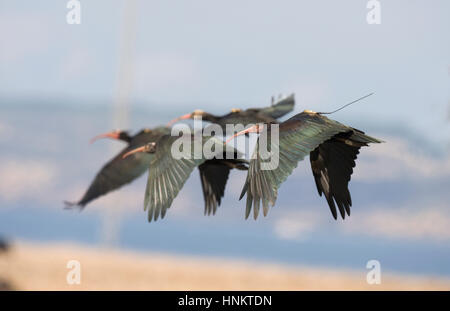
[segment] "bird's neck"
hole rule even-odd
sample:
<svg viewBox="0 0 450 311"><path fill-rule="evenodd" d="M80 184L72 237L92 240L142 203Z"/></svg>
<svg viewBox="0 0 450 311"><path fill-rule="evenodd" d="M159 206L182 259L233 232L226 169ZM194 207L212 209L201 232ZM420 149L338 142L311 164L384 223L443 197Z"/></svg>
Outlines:
<svg viewBox="0 0 450 311"><path fill-rule="evenodd" d="M131 143L132 139L132 137L130 135L126 134L127 135L122 135L119 139L127 143Z"/></svg>
<svg viewBox="0 0 450 311"><path fill-rule="evenodd" d="M208 113L204 113L202 117L202 120L207 121L213 123L217 123L217 122L219 119L220 118L212 114Z"/></svg>

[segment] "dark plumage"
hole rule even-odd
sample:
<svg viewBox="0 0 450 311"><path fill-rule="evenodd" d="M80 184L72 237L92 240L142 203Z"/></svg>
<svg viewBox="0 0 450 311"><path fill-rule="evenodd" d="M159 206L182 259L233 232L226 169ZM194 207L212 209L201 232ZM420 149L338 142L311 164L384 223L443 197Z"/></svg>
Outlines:
<svg viewBox="0 0 450 311"><path fill-rule="evenodd" d="M143 147L134 150L128 153L133 154L144 152L153 154L153 157L149 164L149 171L144 202L144 209L148 211L148 221L156 220L165 216L167 210L186 182L195 167L199 167L201 181L205 204L205 214L209 215L214 213L221 202L230 170L232 169L247 170L247 161L242 159L237 159L238 153L235 149L224 145L223 141L213 137L200 135L200 142L198 137L194 135L177 136L165 135L156 142L150 143ZM216 152L208 159L202 151L200 156L196 158L194 145L197 141L203 145L211 138L214 143ZM173 143L183 142L191 147L182 150L178 159L172 152ZM217 149L218 144L222 146L223 150Z"/></svg>
<svg viewBox="0 0 450 311"><path fill-rule="evenodd" d="M222 127L222 130L226 130L226 124L241 124L245 126L262 122L266 123L270 123L292 111L295 105L294 93L288 97L283 99L269 107L261 108L252 108L244 110L238 109L233 109L230 113L220 116L216 116L212 114L199 110L193 112L172 120L169 124L170 125L180 120L189 119L193 119L197 117L201 117L203 121L211 122Z"/></svg>
<svg viewBox="0 0 450 311"><path fill-rule="evenodd" d="M349 217L352 204L351 196L348 189L348 185L355 166L355 162L361 146L368 146L368 143L355 141L352 140L353 132L344 132L337 135L321 144L310 153L310 161L313 174L319 195L324 194L334 218L337 218L336 204L338 208L341 216L344 220L346 212Z"/></svg>
<svg viewBox="0 0 450 311"><path fill-rule="evenodd" d="M277 190L305 156L310 155L310 163L317 188L320 195L324 194L334 218L337 218L336 205L343 219L345 214L350 215L350 209L352 202L348 186L359 149L371 143L378 143L383 142L366 135L361 131L332 120L319 113L305 111L279 124L279 149L268 140L266 149L259 150L260 138L259 138L250 164L247 176L240 199L247 193L246 216L247 218L253 206L255 220L258 215L260 203L262 203L264 215L268 212L269 203L274 206L277 196ZM262 164L266 162L261 158L268 158L271 150L279 154L279 164L266 170L261 169ZM257 132L261 132L266 126L257 125L235 135ZM266 137L270 137L270 127Z"/></svg>
<svg viewBox="0 0 450 311"><path fill-rule="evenodd" d="M217 208L221 203L221 199L224 195L225 189L229 174L230 169L247 170L246 160L232 159L213 159L206 161L202 164L198 166L199 170L201 183L205 201L205 209L204 211L205 215L215 214Z"/></svg>
<svg viewBox="0 0 450 311"><path fill-rule="evenodd" d="M131 182L143 174L147 169L152 157L152 154L140 153L123 159L123 155L132 150L145 144L150 141L156 141L162 136L171 132L167 127L159 127L154 129L146 129L142 130L133 136L129 136L127 132L119 131L104 134L97 137L107 137L122 140L128 143L128 146L102 167L81 199L77 202L65 202L67 208L71 208L76 206L83 209L87 204L101 196L117 189Z"/></svg>

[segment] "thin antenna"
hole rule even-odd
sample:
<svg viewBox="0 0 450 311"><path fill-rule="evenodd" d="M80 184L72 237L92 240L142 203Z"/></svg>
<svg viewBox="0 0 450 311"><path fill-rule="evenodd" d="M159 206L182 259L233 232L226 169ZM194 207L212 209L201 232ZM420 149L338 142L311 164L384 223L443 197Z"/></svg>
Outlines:
<svg viewBox="0 0 450 311"><path fill-rule="evenodd" d="M369 94L357 99L358 100L355 100L343 106L338 109L331 112L316 112L319 114L331 114L341 110L346 107L355 103L370 96L374 94L374 92L373 92Z"/></svg>

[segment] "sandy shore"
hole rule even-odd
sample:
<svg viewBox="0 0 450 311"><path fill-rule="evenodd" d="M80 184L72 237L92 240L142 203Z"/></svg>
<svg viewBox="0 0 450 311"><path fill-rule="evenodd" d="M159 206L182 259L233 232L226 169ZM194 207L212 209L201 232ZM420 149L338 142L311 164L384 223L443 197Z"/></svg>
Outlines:
<svg viewBox="0 0 450 311"><path fill-rule="evenodd" d="M382 285L368 285L366 281L366 271L336 270L311 267L293 267L261 263L157 254L159 253L141 253L113 250L102 250L74 245L46 245L23 243L17 243L7 254L0 254L0 282L4 289L10 288L21 290L367 290L450 290L450 280L406 275L382 274ZM67 264L71 260L76 260L80 263L81 281L79 285L68 285L67 280L68 271Z"/></svg>

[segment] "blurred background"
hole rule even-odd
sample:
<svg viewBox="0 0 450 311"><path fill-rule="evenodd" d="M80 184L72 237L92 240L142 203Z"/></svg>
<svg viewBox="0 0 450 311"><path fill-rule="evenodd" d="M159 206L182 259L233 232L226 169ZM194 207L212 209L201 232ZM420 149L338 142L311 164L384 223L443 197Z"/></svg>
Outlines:
<svg viewBox="0 0 450 311"><path fill-rule="evenodd" d="M77 289L66 284L67 259L98 260L98 278L81 284L86 289L108 289L108 271L100 261L134 253L127 265L142 269L155 269L164 263L179 268L191 260L206 264L189 267L208 276L200 281L187 277L184 283L177 283L169 267L152 272L137 285L124 270L125 283L117 283L114 288L165 289L259 289L262 282L251 283L270 270L272 274L264 279L265 289L364 288L368 261L374 259L380 262L383 274L418 278L413 282L401 278L396 289L420 288L442 279L438 288L449 288L450 270L450 122L449 85L450 79L449 2L416 0L381 1L381 24L367 24L367 1L192 1L81 1L81 24L67 24L67 1L48 1L0 0L0 236L11 244L10 255L0 255L0 283L19 289ZM350 185L353 201L352 216L344 221L333 219L324 198L318 197L308 161L302 162L280 189L277 203L265 218L244 221L245 202L238 200L246 172L232 171L222 206L214 217L203 217L203 199L197 171L193 173L163 220L149 224L142 208L146 178L142 177L132 184L93 202L82 212L63 210L63 200L76 200L80 198L97 172L123 146L120 142L102 141L89 146L90 137L117 128L137 130L164 124L175 117L199 109L220 115L232 109L269 106L272 95L296 93L295 114L303 110L331 111L371 91L376 94L335 114L331 117L387 142L361 151ZM223 284L218 274L220 269L202 270L215 260L221 261L223 276L237 270L233 279ZM295 281L282 283L293 275L288 271L298 271ZM246 266L240 270L237 261L256 263ZM335 284L325 287L333 274ZM354 274L353 285L345 283ZM213 273L218 279L208 279Z"/></svg>

